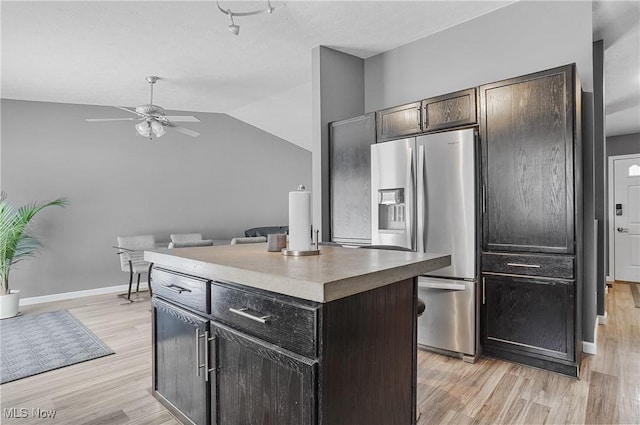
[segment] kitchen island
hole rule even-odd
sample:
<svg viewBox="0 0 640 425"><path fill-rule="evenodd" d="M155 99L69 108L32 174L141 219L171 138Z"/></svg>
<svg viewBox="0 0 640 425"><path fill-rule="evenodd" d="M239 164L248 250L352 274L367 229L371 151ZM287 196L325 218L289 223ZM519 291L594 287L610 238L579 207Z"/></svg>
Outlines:
<svg viewBox="0 0 640 425"><path fill-rule="evenodd" d="M290 257L267 251L266 244L255 244L145 251L145 259L153 264L150 278L153 291L153 394L184 424L348 424L387 425L416 423L416 276L449 265L449 255L322 246L320 256Z"/></svg>

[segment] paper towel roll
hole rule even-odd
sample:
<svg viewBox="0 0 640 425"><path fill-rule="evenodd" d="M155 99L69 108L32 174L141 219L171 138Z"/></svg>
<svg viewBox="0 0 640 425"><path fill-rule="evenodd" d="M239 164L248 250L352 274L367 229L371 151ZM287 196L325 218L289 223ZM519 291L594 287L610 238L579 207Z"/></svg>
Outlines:
<svg viewBox="0 0 640 425"><path fill-rule="evenodd" d="M289 241L288 250L293 251L306 251L310 250L311 242L310 233L311 235L310 204L311 195L309 191L299 190L293 192L289 192Z"/></svg>

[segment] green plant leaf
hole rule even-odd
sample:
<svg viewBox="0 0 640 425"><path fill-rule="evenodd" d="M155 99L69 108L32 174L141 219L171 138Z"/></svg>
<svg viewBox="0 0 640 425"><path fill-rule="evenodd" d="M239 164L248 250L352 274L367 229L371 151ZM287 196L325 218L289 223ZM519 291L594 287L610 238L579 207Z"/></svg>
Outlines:
<svg viewBox="0 0 640 425"><path fill-rule="evenodd" d="M53 206L65 206L69 202L64 198L59 198L53 201L41 203L32 203L21 207L16 210L7 202L5 193L0 194L0 273L1 293L5 294L9 292L9 273L12 266L23 260L34 256L40 246L39 242L34 238L25 232L30 222L39 212L48 207Z"/></svg>

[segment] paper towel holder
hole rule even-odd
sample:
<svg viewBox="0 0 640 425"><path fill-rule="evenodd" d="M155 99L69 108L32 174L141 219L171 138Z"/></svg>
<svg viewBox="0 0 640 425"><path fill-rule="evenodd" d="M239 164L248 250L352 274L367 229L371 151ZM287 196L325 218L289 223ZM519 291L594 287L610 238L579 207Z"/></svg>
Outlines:
<svg viewBox="0 0 640 425"><path fill-rule="evenodd" d="M305 250L289 250L285 248L281 249L281 254L285 256L305 256L318 255L320 254L319 245L319 231L317 228L315 231L316 240L315 243L315 249ZM300 185L299 190L304 190L304 186Z"/></svg>

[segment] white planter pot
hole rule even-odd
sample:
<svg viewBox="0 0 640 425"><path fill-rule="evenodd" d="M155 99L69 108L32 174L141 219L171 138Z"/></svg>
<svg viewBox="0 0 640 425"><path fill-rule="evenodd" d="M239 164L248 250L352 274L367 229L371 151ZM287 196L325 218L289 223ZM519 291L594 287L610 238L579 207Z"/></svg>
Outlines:
<svg viewBox="0 0 640 425"><path fill-rule="evenodd" d="M19 305L19 290L10 290L10 293L6 295L0 295L0 319L15 317L18 313Z"/></svg>

